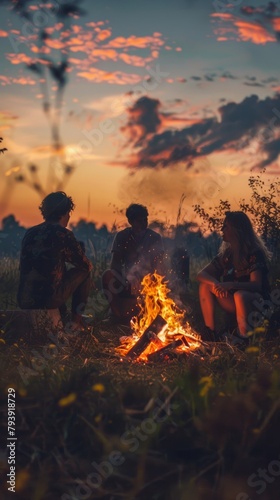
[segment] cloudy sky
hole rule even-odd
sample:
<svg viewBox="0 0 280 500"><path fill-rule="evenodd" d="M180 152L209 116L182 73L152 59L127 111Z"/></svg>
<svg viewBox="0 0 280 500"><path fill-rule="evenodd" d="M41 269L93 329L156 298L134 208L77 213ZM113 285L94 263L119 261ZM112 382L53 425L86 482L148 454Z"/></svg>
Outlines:
<svg viewBox="0 0 280 500"><path fill-rule="evenodd" d="M73 196L76 206L72 221L84 217L110 226L115 219L120 224L126 222L120 211L133 201L147 204L151 217L175 223L180 197L185 194L183 216L189 220L193 218L192 205L199 203L210 207L221 199L229 199L235 209L241 198L248 197L247 182L249 176L266 170L263 176L272 179L279 171L280 137L280 2L208 0L96 0L92 1L52 0L48 1L0 0L0 104L0 134L8 151L0 158L1 197L0 201L1 217L13 212L22 224L29 225L41 221L37 207L41 198L50 191L62 189Z"/></svg>

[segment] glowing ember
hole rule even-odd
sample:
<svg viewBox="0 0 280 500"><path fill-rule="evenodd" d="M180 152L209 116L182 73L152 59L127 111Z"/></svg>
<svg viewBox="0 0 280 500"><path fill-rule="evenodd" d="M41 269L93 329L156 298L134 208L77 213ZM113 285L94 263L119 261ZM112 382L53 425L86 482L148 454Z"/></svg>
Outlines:
<svg viewBox="0 0 280 500"><path fill-rule="evenodd" d="M173 300L167 295L171 290L167 287L167 283L163 281L164 277L156 273L152 274L147 274L143 279L141 283L142 288L139 296L137 300L140 308L140 315L132 318L131 325L133 332L132 336L122 338L122 344L115 350L124 357L128 353L155 319L159 315L164 319L166 323L158 334L154 335L152 340L146 348L137 359L145 361L148 359L148 355L161 349L169 345L172 347L172 342L182 339L182 343L176 342L176 351L187 352L195 350L201 346L201 339L199 335L193 332L188 322L183 324L184 312L180 310Z"/></svg>

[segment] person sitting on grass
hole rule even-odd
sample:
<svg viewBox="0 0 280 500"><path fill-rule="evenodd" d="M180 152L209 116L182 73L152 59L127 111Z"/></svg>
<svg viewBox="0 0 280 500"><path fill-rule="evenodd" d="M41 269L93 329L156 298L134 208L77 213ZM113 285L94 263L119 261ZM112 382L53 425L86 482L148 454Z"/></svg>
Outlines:
<svg viewBox="0 0 280 500"><path fill-rule="evenodd" d="M75 208L72 198L61 191L48 194L43 200L39 208L43 217L44 222L27 230L22 242L20 260L20 277L17 298L20 309L52 309L59 308L61 312L65 310L65 304L69 297L72 296L72 304L71 308L73 329L84 329L82 317L88 297L91 284L90 272L93 267L83 250L81 244L77 241L72 232L66 228L70 218L70 214ZM71 264L71 268L67 270L66 263Z"/></svg>
<svg viewBox="0 0 280 500"><path fill-rule="evenodd" d="M216 303L226 312L235 314L238 327L237 334L246 342L247 333L254 328L253 312L257 305L264 299L269 299L269 287L267 262L271 256L260 237L255 233L251 222L247 215L240 211L227 211L225 215L222 230L223 241L218 254L209 264L198 273L197 279L200 283L199 288L199 294L200 304L206 328L202 337L206 340L219 340L218 336L215 330L214 311Z"/></svg>
<svg viewBox="0 0 280 500"><path fill-rule="evenodd" d="M138 313L137 302L137 295L139 294L141 282L145 275L156 271L160 274L164 272L162 263L164 252L161 236L154 231L148 228L148 211L145 206L138 204L131 204L126 211L126 216L131 227L125 229L117 233L112 246L112 258L109 270L103 273L102 281L103 289L110 304L111 312L110 320L118 323L128 324L132 316Z"/></svg>

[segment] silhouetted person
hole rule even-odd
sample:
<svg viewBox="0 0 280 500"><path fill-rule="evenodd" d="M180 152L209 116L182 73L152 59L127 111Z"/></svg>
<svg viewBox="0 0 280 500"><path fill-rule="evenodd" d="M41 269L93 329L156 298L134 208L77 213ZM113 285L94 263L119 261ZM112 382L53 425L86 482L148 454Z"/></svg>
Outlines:
<svg viewBox="0 0 280 500"><path fill-rule="evenodd" d="M262 301L270 298L269 289L267 261L269 253L261 239L256 235L250 220L246 214L240 211L230 211L226 214L222 227L223 241L218 254L206 267L199 272L197 278L200 283L199 290L200 303L206 328L205 334L213 340L218 337L215 331L214 307L216 302L223 309L229 313L235 313L239 335L246 339L246 334L253 328L251 312L261 309Z"/></svg>
<svg viewBox="0 0 280 500"><path fill-rule="evenodd" d="M105 271L102 278L103 288L110 304L111 312L111 318L123 322L127 323L138 311L136 304L138 295L141 287L141 281L145 275L156 271L161 275L163 271L162 261L164 252L161 236L154 231L148 228L148 209L142 205L136 204L131 204L126 211L126 216L131 227L125 229L117 233L112 246L112 257L110 270Z"/></svg>
<svg viewBox="0 0 280 500"><path fill-rule="evenodd" d="M93 266L86 256L81 245L76 239L71 231L66 228L70 218L70 214L75 207L71 197L67 196L64 192L60 191L47 195L43 200L39 208L42 214L44 222L27 230L22 242L20 262L20 279L18 293L18 304L23 309L51 309L58 308L62 311L68 298L72 296L71 308L73 327L82 328L82 316L87 300L90 288L90 272ZM66 263L74 266L67 270Z"/></svg>

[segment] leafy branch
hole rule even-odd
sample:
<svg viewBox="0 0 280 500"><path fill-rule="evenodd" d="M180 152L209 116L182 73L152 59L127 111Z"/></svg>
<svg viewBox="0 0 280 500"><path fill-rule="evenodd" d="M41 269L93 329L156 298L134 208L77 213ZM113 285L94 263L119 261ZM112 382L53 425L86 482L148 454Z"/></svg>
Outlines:
<svg viewBox="0 0 280 500"><path fill-rule="evenodd" d="M243 199L239 201L239 210L243 211L249 215L257 231L275 254L280 244L280 221L279 217L280 209L280 179L278 178L272 181L269 178L265 179L259 175L254 176L249 176L248 185L251 191L249 202L247 202ZM231 204L226 200L220 200L219 205L207 210L199 204L193 206L194 211L202 220L202 229L217 232L221 229L222 222L225 216L225 212L231 210ZM262 173L264 176L265 170Z"/></svg>

